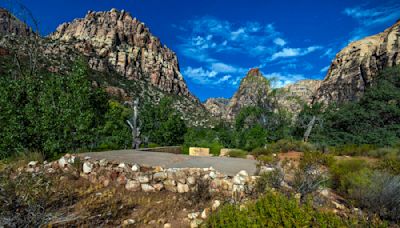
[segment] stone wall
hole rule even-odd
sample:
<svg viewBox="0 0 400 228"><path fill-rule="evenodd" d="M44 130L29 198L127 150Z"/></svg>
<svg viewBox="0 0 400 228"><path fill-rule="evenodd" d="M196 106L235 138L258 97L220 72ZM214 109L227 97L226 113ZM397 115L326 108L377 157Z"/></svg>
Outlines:
<svg viewBox="0 0 400 228"><path fill-rule="evenodd" d="M228 197L233 197L236 199L240 199L253 192L257 176L249 176L247 172L243 170L234 176L228 176L221 173L212 168L171 168L165 169L161 167L153 167L135 164L121 163L117 163L105 160L94 160L88 157L82 158L78 156L68 154L55 161L48 163L40 164L37 162L31 162L20 171L31 172L43 172L56 175L58 173L73 172L77 172L81 178L86 179L92 183L102 185L106 187L110 185L118 185L130 191L157 192L162 191L168 191L180 193L196 192L199 181L207 181L209 184L209 192L214 193Z"/></svg>

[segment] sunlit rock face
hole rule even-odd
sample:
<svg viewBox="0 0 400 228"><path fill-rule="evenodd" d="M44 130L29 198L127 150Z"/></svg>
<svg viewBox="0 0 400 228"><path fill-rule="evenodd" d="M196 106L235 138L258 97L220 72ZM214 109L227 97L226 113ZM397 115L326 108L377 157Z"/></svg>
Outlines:
<svg viewBox="0 0 400 228"><path fill-rule="evenodd" d="M104 71L108 66L130 80L144 80L149 82L154 86L165 92L189 97L194 100L198 100L189 91L180 71L176 54L162 44L159 39L151 34L149 30L143 23L132 17L129 13L113 9L108 12L88 12L85 18L75 20L71 22L60 25L54 33L49 36L50 39L73 44L76 50L90 57L89 63L91 68L100 71Z"/></svg>
<svg viewBox="0 0 400 228"><path fill-rule="evenodd" d="M326 76L316 94L314 102L330 103L335 102L340 103L357 100L364 92L381 70L387 67L398 65L400 62L400 57L399 53L400 49L400 21L399 21L383 32L351 43L337 54L330 67Z"/></svg>

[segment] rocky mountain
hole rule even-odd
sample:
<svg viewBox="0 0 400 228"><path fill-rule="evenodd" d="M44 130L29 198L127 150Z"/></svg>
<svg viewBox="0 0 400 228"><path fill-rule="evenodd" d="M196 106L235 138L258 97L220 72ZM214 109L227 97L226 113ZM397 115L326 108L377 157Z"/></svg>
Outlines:
<svg viewBox="0 0 400 228"><path fill-rule="evenodd" d="M220 118L225 118L226 114L226 110L230 100L226 98L210 98L206 100L204 104L205 108L214 116Z"/></svg>
<svg viewBox="0 0 400 228"><path fill-rule="evenodd" d="M18 36L27 36L31 34L32 34L32 32L31 28L21 21L19 20L9 12L7 10L0 8L0 35L11 34Z"/></svg>
<svg viewBox="0 0 400 228"><path fill-rule="evenodd" d="M190 93L180 72L177 58L174 52L161 43L159 39L151 34L149 29L141 22L126 12L113 9L108 12L88 12L85 18L75 20L69 23L64 23L57 28L57 31L50 35L50 39L68 43L73 43L77 50L89 57L89 64L91 68L100 71L104 71L108 66L129 80L144 80L163 91L181 96L186 96L196 100L196 98Z"/></svg>
<svg viewBox="0 0 400 228"><path fill-rule="evenodd" d="M280 106L285 108L292 113L297 113L300 111L304 104L309 104L312 102L316 92L319 88L322 82L321 80L301 80L294 83L286 85L286 86L280 89L277 95L277 102Z"/></svg>
<svg viewBox="0 0 400 228"><path fill-rule="evenodd" d="M138 97L141 103L147 102L156 103L164 96L173 96L174 106L191 126L203 126L210 125L212 119L209 113L195 96L191 94L180 72L177 58L174 52L161 44L160 40L151 34L149 30L143 23L132 17L128 12L113 10L106 12L89 12L84 19L77 19L70 23L66 23L59 26L56 32L47 37L42 37L25 39L22 35L30 31L29 27L20 21L5 10L0 11L1 32L0 41L0 51L6 53L10 50L22 56L32 52L33 48L38 55L38 64L49 71L65 74L71 69L73 63L76 59L84 57L88 62L89 67L95 72L91 77L93 86L103 87L111 96L122 101L128 101Z"/></svg>
<svg viewBox="0 0 400 228"><path fill-rule="evenodd" d="M269 106L268 93L271 91L269 81L263 76L258 68L250 70L245 77L241 80L240 85L238 89L235 93L231 99L212 98L207 100L204 104L206 108L210 112L215 116L230 121L232 121L239 112L241 108L249 106Z"/></svg>
<svg viewBox="0 0 400 228"><path fill-rule="evenodd" d="M317 91L313 102L318 102L329 103L334 102L341 103L349 101L357 100L371 83L380 71L385 68L400 64L400 21L397 21L395 24L381 33L351 43L337 54L330 67L327 74L320 87Z"/></svg>

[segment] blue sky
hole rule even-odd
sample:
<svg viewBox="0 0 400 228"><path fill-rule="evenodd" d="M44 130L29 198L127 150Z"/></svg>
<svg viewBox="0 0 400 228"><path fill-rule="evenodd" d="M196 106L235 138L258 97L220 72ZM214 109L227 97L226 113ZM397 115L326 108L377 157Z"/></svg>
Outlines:
<svg viewBox="0 0 400 228"><path fill-rule="evenodd" d="M258 66L267 78L275 78L274 84L278 87L302 79L322 79L336 53L350 42L382 31L400 19L400 1L384 0L361 1L351 0L321 1L309 0L295 1L279 0L201 0L195 1L159 0L22 0L20 2L29 8L40 23L40 30L44 35L54 31L59 24L84 16L88 10L103 11L113 8L124 9L146 24L154 35L160 38L162 42L177 53L182 73L191 91L202 100L211 97L231 97L248 70ZM15 7L14 0L0 0L3 5Z"/></svg>

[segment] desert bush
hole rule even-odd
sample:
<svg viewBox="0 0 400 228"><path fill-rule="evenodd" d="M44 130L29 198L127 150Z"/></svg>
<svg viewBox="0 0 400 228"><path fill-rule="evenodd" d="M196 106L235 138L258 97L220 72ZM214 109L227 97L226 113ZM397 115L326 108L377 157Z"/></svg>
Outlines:
<svg viewBox="0 0 400 228"><path fill-rule="evenodd" d="M263 155L270 155L274 153L274 152L271 147L258 147L254 149L251 152L251 154L257 157Z"/></svg>
<svg viewBox="0 0 400 228"><path fill-rule="evenodd" d="M258 162L257 166L263 166L270 165L275 166L279 162L279 158L277 156L269 155L260 155L262 156L258 156L257 159Z"/></svg>
<svg viewBox="0 0 400 228"><path fill-rule="evenodd" d="M301 194L301 200L304 201L305 197L309 194L317 190L321 186L328 182L328 174L323 166L327 166L334 162L331 156L318 152L305 152L300 162L298 168L296 168L294 174L294 178L292 184L296 191Z"/></svg>
<svg viewBox="0 0 400 228"><path fill-rule="evenodd" d="M377 213L382 218L397 222L400 222L400 207L399 209L400 201L400 176L396 176L391 174L378 171L373 171L364 169L359 172L352 175L353 179L351 179L347 190L350 198L354 200L355 205L360 207L365 208L374 213Z"/></svg>
<svg viewBox="0 0 400 228"><path fill-rule="evenodd" d="M378 148L374 150L372 150L367 153L368 156L379 158L388 157L394 157L399 156L400 158L400 149L398 148L388 147L384 147L382 148Z"/></svg>
<svg viewBox="0 0 400 228"><path fill-rule="evenodd" d="M346 192L348 188L349 184L353 177L351 175L359 172L363 169L368 169L368 165L364 160L356 159L352 159L350 160L336 161L335 163L330 166L331 182L332 187L342 193L346 193Z"/></svg>
<svg viewBox="0 0 400 228"><path fill-rule="evenodd" d="M344 144L346 145L341 145L333 147L330 147L329 150L330 152L336 154L334 155L339 155L358 156L365 156L369 155L372 151L376 150L378 148L374 145L366 144L359 145L353 144Z"/></svg>
<svg viewBox="0 0 400 228"><path fill-rule="evenodd" d="M229 157L242 158L246 158L247 154L247 152L243 150L240 150L237 149L229 151Z"/></svg>
<svg viewBox="0 0 400 228"><path fill-rule="evenodd" d="M377 169L385 171L390 173L394 175L400 175L400 159L396 158L388 157L389 158L384 158L379 161L377 165Z"/></svg>
<svg viewBox="0 0 400 228"><path fill-rule="evenodd" d="M294 197L287 198L285 195L277 192L267 192L264 196L260 197L256 201L246 204L244 208L241 208L237 205L226 205L219 209L217 213L212 214L206 223L206 227L261 227L345 227L357 224L362 224L362 221L351 219L342 218L331 213L318 211L312 208L310 203L300 205Z"/></svg>
<svg viewBox="0 0 400 228"><path fill-rule="evenodd" d="M194 202L196 204L210 200L212 196L209 190L210 188L210 180L208 179L198 179L196 182L195 191L190 192L188 198Z"/></svg>
<svg viewBox="0 0 400 228"><path fill-rule="evenodd" d="M261 174L256 183L256 192L259 193L264 193L270 188L274 188L279 189L281 186L281 184L284 179L284 174L282 170L280 169L276 169L270 172L265 172Z"/></svg>
<svg viewBox="0 0 400 228"><path fill-rule="evenodd" d="M277 152L287 152L291 151L302 152L306 152L313 151L316 149L315 148L312 144L304 142L299 140L289 139L281 139L271 146L274 147L279 151Z"/></svg>
<svg viewBox="0 0 400 228"><path fill-rule="evenodd" d="M333 156L329 154L327 154L320 152L315 151L313 152L305 152L302 157L299 164L300 168L304 169L312 166L327 166L327 167L331 166L334 162L335 160Z"/></svg>

